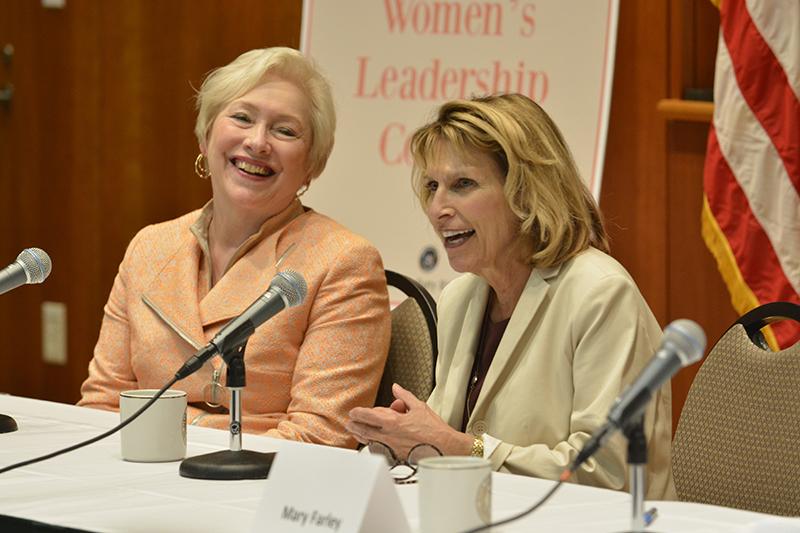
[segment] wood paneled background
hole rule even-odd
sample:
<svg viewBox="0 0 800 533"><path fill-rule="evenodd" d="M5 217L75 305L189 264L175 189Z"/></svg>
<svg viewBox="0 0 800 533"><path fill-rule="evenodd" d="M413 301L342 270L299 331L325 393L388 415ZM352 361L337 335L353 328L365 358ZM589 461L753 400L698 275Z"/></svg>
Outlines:
<svg viewBox="0 0 800 533"><path fill-rule="evenodd" d="M47 9L35 0L1 0L0 45L13 44L15 53L9 65L0 60L0 86L12 82L16 91L11 107L0 106L0 264L9 264L23 248L37 245L53 257L53 273L44 284L21 288L0 297L0 330L6 340L0 353L0 391L65 402L76 402L98 332L103 307L128 240L143 226L177 216L202 205L210 196L210 185L195 176L192 169L195 154L193 92L206 72L229 61L246 49L276 45L299 46L302 0L141 0L122 2L67 0L65 9ZM609 136L601 202L612 235L612 252L632 273L662 326L677 318L691 318L703 325L712 343L735 318L727 293L699 234L703 163L708 123L675 121L656 110L660 99L681 98L686 88L711 88L719 14L709 2L686 0L621 0ZM68 365L58 366L42 363L41 307L43 301L65 302L68 309ZM688 368L673 381L676 407L680 407L694 371Z"/></svg>

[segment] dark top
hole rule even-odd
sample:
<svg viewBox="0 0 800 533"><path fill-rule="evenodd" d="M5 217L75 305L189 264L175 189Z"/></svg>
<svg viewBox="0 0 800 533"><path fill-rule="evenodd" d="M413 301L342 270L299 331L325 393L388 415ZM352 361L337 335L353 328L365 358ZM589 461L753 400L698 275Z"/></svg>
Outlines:
<svg viewBox="0 0 800 533"><path fill-rule="evenodd" d="M461 432L465 431L470 414L474 408L490 366L510 319L506 319L499 322L493 322L490 317L490 310L492 298L487 303L481 328L479 341L474 360L467 391L464 412L462 419Z"/></svg>

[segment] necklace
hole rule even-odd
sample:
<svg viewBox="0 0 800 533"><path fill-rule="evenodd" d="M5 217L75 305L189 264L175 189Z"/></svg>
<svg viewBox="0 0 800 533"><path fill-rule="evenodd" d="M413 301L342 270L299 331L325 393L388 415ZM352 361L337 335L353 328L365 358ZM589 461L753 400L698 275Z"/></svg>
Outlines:
<svg viewBox="0 0 800 533"><path fill-rule="evenodd" d="M481 356L484 352L485 346L487 339L490 322L490 313L492 298L490 297L485 313L479 336L479 342L475 353L470 377L467 390L466 401L466 422L470 419L477 399L472 397L475 392L479 380Z"/></svg>
<svg viewBox="0 0 800 533"><path fill-rule="evenodd" d="M212 408L220 407L222 404L225 387L222 386L220 382L221 372L221 367L219 368L214 368L212 372L211 380L204 388L204 400L207 405Z"/></svg>
<svg viewBox="0 0 800 533"><path fill-rule="evenodd" d="M467 388L465 416L461 424L464 428L472 415L483 388L483 382L490 368L501 339L510 320L506 319L496 323L492 322L490 312L494 303L494 295L492 295L487 305L479 335L478 345L475 353L471 372Z"/></svg>
<svg viewBox="0 0 800 533"><path fill-rule="evenodd" d="M475 402L472 401L472 395L475 390L478 381L478 377L476 369L477 365L472 365L474 366L472 374L469 381L467 393L466 412L466 419L469 420L472 414L472 406Z"/></svg>

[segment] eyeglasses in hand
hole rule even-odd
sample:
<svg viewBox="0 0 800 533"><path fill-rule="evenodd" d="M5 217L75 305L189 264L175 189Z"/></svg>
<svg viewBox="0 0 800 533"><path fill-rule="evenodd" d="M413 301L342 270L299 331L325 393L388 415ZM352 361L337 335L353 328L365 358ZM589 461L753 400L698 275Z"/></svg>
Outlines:
<svg viewBox="0 0 800 533"><path fill-rule="evenodd" d="M395 483L400 484L405 484L416 483L416 475L419 461L423 458L441 456L445 455L438 448L431 444L423 443L418 444L412 447L405 459L399 459L395 451L389 446L379 441L371 441L361 449L361 453L368 453L383 456L386 460L388 464Z"/></svg>

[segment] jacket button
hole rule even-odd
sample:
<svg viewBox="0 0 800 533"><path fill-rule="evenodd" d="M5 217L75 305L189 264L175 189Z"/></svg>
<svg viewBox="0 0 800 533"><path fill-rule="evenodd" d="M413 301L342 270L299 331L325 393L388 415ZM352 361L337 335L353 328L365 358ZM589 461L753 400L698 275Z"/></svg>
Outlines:
<svg viewBox="0 0 800 533"><path fill-rule="evenodd" d="M479 420L474 423L472 427L472 431L473 435L478 436L483 434L487 432L488 427L485 421Z"/></svg>

